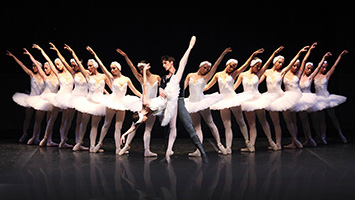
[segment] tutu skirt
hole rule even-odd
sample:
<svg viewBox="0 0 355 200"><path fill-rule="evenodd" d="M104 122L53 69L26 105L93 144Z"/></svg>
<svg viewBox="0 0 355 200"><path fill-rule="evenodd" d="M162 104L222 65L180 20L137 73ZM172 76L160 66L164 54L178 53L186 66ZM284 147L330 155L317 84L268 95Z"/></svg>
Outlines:
<svg viewBox="0 0 355 200"><path fill-rule="evenodd" d="M15 93L12 97L13 101L19 105L23 107L30 107L30 106L26 101L26 100L29 96L28 94L22 93Z"/></svg>
<svg viewBox="0 0 355 200"><path fill-rule="evenodd" d="M86 96L73 96L70 100L70 104L72 104L76 110L77 110L80 112L92 115L99 116L104 116L106 113L106 107L91 98L87 98Z"/></svg>
<svg viewBox="0 0 355 200"><path fill-rule="evenodd" d="M27 102L29 106L37 110L44 111L51 111L53 109L53 105L47 101L43 99L41 95L36 95L38 96L29 96L26 100L26 104Z"/></svg>
<svg viewBox="0 0 355 200"><path fill-rule="evenodd" d="M70 100L72 96L72 94L70 93L66 93L62 94L57 94L54 98L55 101L57 106L58 107L62 109L74 108L72 104L71 106Z"/></svg>
<svg viewBox="0 0 355 200"><path fill-rule="evenodd" d="M212 105L218 102L223 99L223 95L220 94L216 92L216 93L205 95L204 95L203 99L202 99L198 101L191 101L190 98L186 98L184 99L186 108L189 113L195 113L202 110L209 108Z"/></svg>
<svg viewBox="0 0 355 200"><path fill-rule="evenodd" d="M180 80L177 80L176 76L174 75L173 75L167 85L164 90L166 95L166 101L167 99L166 107L163 113L162 119L161 120L161 124L162 126L166 126L171 120L174 115L176 110L177 102L180 90L179 83Z"/></svg>
<svg viewBox="0 0 355 200"><path fill-rule="evenodd" d="M254 97L254 94L250 92L245 92L237 94L236 93L225 95L224 94L223 99L216 103L211 106L210 107L211 110L220 110L229 108L239 106L244 102L250 100Z"/></svg>
<svg viewBox="0 0 355 200"><path fill-rule="evenodd" d="M242 111L246 111L249 112L261 109L264 109L270 105L270 99L266 98L266 96L259 93L257 94L255 94L254 98L250 100L246 101L241 104L242 108Z"/></svg>
<svg viewBox="0 0 355 200"><path fill-rule="evenodd" d="M302 96L293 108L291 108L291 111L298 112L305 111L309 109L317 103L317 96L315 94L311 93L302 93Z"/></svg>
<svg viewBox="0 0 355 200"><path fill-rule="evenodd" d="M121 111L129 110L133 112L136 112L141 110L142 108L142 104L141 99L135 96L127 95L124 96L119 98L116 97L111 94L112 95L104 95L99 98L100 99L95 99L95 100L108 108L115 110L123 110Z"/></svg>
<svg viewBox="0 0 355 200"><path fill-rule="evenodd" d="M269 105L266 109L266 110L271 111L285 111L290 109L294 107L299 101L302 96L302 93L297 91L286 91L280 96L279 94L275 93L266 93L262 94L265 95L265 98L269 99L271 103Z"/></svg>
<svg viewBox="0 0 355 200"><path fill-rule="evenodd" d="M347 97L339 95L332 94L328 96L315 95L317 96L317 103L307 110L309 112L315 112L320 111L327 108L332 108L337 106L343 103L347 100Z"/></svg>

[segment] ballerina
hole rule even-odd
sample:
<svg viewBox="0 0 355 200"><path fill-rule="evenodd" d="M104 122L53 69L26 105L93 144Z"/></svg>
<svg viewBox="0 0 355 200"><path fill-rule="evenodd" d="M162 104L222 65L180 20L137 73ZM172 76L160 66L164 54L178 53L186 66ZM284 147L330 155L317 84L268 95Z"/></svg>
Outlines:
<svg viewBox="0 0 355 200"><path fill-rule="evenodd" d="M144 147L144 156L147 157L156 157L157 153L151 152L150 147L151 131L153 127L156 118L154 115L150 115L147 120L145 124L145 130L143 135ZM132 62L127 55L127 54L120 49L116 49L117 52L124 57L133 74L140 83L142 86L142 91L143 89L143 68L148 64L147 61L143 60L138 63L137 68L134 66ZM147 86L147 97L151 99L157 97L158 89L159 88L161 79L159 75L153 74L151 73L149 69L146 72L148 85ZM134 132L129 135L125 144L124 149L129 149L130 147L129 146L131 142L134 137L136 132Z"/></svg>
<svg viewBox="0 0 355 200"><path fill-rule="evenodd" d="M341 59L348 51L344 49L341 53L331 68L327 72L328 63L324 61L320 70L314 79L314 82L316 93L321 99L327 102L327 108L323 110L318 112L318 122L320 125L321 134L320 135L320 139L323 144L327 144L326 137L326 127L324 114L324 110L327 112L343 143L347 143L347 139L343 134L338 120L335 113L334 107L338 106L346 101L346 97L340 95L330 94L327 89L329 78L333 75L335 70Z"/></svg>
<svg viewBox="0 0 355 200"><path fill-rule="evenodd" d="M234 90L242 83L243 85L244 93L250 93L254 96L252 99L242 102L241 106L243 110L247 120L249 126L249 130L250 138L249 136L250 145L246 148L242 148L241 151L255 152L255 143L257 135L256 124L256 116L257 116L262 126L264 132L268 139L269 144L273 150L278 150L277 146L272 139L271 134L270 127L266 119L266 114L265 109L271 102L259 93L258 88L260 78L265 72L271 63L273 59L284 47L282 46L275 50L261 69L262 60L258 58L254 58L250 63L250 68L248 71L244 72L239 75L237 80L234 85Z"/></svg>
<svg viewBox="0 0 355 200"><path fill-rule="evenodd" d="M281 69L284 63L284 57L280 55L275 57L273 60L273 67L270 69L265 71L263 75L260 79L260 84L266 77L267 92L262 94L271 102L265 110L268 110L273 123L275 132L277 149L281 149L281 136L282 134L279 119L279 111L284 111L289 109L293 107L298 101L301 97L301 93L289 91L284 92L281 87L282 80L286 73L289 71L300 55L303 52L307 51L307 47L303 47L296 55L285 68Z"/></svg>
<svg viewBox="0 0 355 200"><path fill-rule="evenodd" d="M305 137L305 142L302 143L303 146L310 146L314 147L317 146L316 142L313 140L310 127L307 113L310 113L314 126L314 127L318 132L319 126L320 125L316 123L315 124L316 120L315 112L323 109L326 107L326 103L320 98L319 99L317 95L317 103L310 108L304 111L299 112L299 116L301 121ZM299 85L303 95L307 93L311 93L311 83L312 83L315 76L316 76L320 69L323 63L327 57L331 56L331 52L327 52L323 57L316 69L312 72L313 67L313 63L309 62L306 63L304 72L301 76Z"/></svg>
<svg viewBox="0 0 355 200"><path fill-rule="evenodd" d="M28 104L36 110L47 111L47 123L44 138L39 143L40 146L58 146L58 144L52 141L53 126L59 111L59 109L53 106L47 99L47 95L53 94L57 93L59 85L59 81L57 77L51 69L55 67L50 66L54 64L51 61L44 64L44 72L42 68L28 51L27 49L24 49L24 54L28 55L35 64L38 70L38 72L44 81L45 84L45 88L41 94L36 96L31 96L26 100ZM29 139L28 144L37 143L36 141L39 137L40 131L40 122L37 127L38 131L34 131L33 138Z"/></svg>
<svg viewBox="0 0 355 200"><path fill-rule="evenodd" d="M232 112L238 124L244 138L247 146L250 146L248 136L248 131L244 119L241 108L241 103L252 98L253 96L252 94L244 95L240 95L236 94L233 87L234 81L238 75L244 71L249 65L252 59L259 53L263 53L264 49L259 49L252 54L248 59L240 68L236 69L238 61L234 59L229 59L224 70L215 74L211 81L207 84L203 91L210 89L218 81L219 91L223 95L223 99L217 103L211 106L210 109L215 110L220 110L220 114L222 119L225 130L226 146L227 154L232 154L232 145L233 135L231 127L231 119L230 112Z"/></svg>
<svg viewBox="0 0 355 200"><path fill-rule="evenodd" d="M88 92L87 96L77 96L73 99L71 99L71 103L74 105L75 109L82 113L82 117L80 125L79 136L78 140L73 148L73 152L74 151L82 150L83 139L86 131L87 125L91 117L90 143L89 151L94 152L97 134L98 126L101 119L105 114L106 110L105 106L99 103L98 100L102 98L104 91L105 83L109 82L104 74L98 73L97 69L99 66L97 62L93 59L89 59L87 63L88 67L88 71L86 71L76 54L69 46L65 44L65 49L72 53L72 55L79 67L80 72L82 73L86 80L88 84Z"/></svg>
<svg viewBox="0 0 355 200"><path fill-rule="evenodd" d="M121 150L120 145L121 130L122 126L125 116L125 111L128 110L135 112L141 110L140 106L141 104L140 99L134 96L126 95L127 87L128 86L134 94L140 97L141 95L133 85L129 78L121 74L121 65L115 61L111 63L110 67L112 73L109 72L103 64L95 52L89 47L85 48L94 56L98 63L101 69L104 73L111 86L112 90L112 94L108 96L103 96L105 97L98 101L106 107L106 112L104 125L102 127L99 140L95 147L93 152L97 152L103 144L103 141L111 124L114 115L116 115L115 130L114 136L115 140L116 148L116 154L119 154L120 150Z"/></svg>
<svg viewBox="0 0 355 200"><path fill-rule="evenodd" d="M36 127L36 129L34 129L34 135L38 135L39 136L40 135L35 133L38 131L39 124L42 120L45 113L42 111L38 110L38 111L31 107L26 101L26 99L30 96L34 96L39 95L43 92L44 88L44 83L42 78L38 72L37 68L35 64L32 64L32 71L25 66L19 59L10 52L6 50L6 55L7 55L13 58L20 66L27 75L29 75L30 79L31 89L30 94L20 93L16 92L12 97L12 98L17 104L26 108L25 115L25 119L23 123L23 133L19 140L20 143L23 143L26 139L28 135L28 131L32 116L33 116L34 111L36 111L35 118L35 123L34 127ZM35 143L39 144L39 139L38 137ZM37 61L36 60L37 64L39 64L42 68L42 64Z"/></svg>
<svg viewBox="0 0 355 200"><path fill-rule="evenodd" d="M206 95L203 94L203 90L206 84L212 77L221 61L227 53L232 52L232 48L226 48L222 53L213 66L210 62L206 61L201 62L199 66L199 70L197 72L188 74L186 77L184 86L185 90L188 85L189 87L189 92L190 96L187 98L185 98L185 106L187 110L190 114L194 128L202 144L203 142L203 134L201 128L201 115L210 129L220 151L226 156L227 152L220 140L218 129L213 121L211 113L209 107L223 98L223 96L217 93ZM190 156L201 156L199 151L197 149L195 152L187 154Z"/></svg>
<svg viewBox="0 0 355 200"><path fill-rule="evenodd" d="M292 137L292 141L289 145L285 145L284 148L303 148L302 144L297 138L297 133L298 131L296 117L296 112L300 112L308 109L314 105L317 101L316 95L309 93L302 93L299 84L301 75L303 74L305 68L306 62L312 50L316 47L317 43L313 43L304 57L300 66L300 60L296 60L292 67L285 75L283 79L286 91L292 91L301 94L301 96L297 103L291 108L285 111L283 111L283 115L286 122L287 127Z"/></svg>

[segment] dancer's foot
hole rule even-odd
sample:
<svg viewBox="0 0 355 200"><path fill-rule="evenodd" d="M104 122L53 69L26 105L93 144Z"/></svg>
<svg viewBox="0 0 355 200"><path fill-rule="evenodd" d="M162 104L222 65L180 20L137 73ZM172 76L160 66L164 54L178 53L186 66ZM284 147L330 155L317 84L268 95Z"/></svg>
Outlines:
<svg viewBox="0 0 355 200"><path fill-rule="evenodd" d="M302 143L297 139L295 139L294 142L297 148L298 148L302 149L303 147Z"/></svg>
<svg viewBox="0 0 355 200"><path fill-rule="evenodd" d="M166 152L166 156L170 156L169 157L175 154L174 153L172 150L167 150Z"/></svg>
<svg viewBox="0 0 355 200"><path fill-rule="evenodd" d="M325 138L321 137L319 140L320 143L326 145L327 145L327 142Z"/></svg>
<svg viewBox="0 0 355 200"><path fill-rule="evenodd" d="M59 145L59 148L71 148L74 146L67 143L64 143L63 145L62 141Z"/></svg>
<svg viewBox="0 0 355 200"><path fill-rule="evenodd" d="M188 154L188 156L195 157L201 157L201 154L199 150L197 149L193 152Z"/></svg>
<svg viewBox="0 0 355 200"><path fill-rule="evenodd" d="M316 147L317 145L315 141L314 142L313 138L310 138L303 143L302 144L303 146L310 147Z"/></svg>
<svg viewBox="0 0 355 200"><path fill-rule="evenodd" d="M98 153L96 152L100 153L103 153L105 151L103 149L99 149L95 152L94 149L96 148L94 146L90 146L89 151L90 153Z"/></svg>
<svg viewBox="0 0 355 200"><path fill-rule="evenodd" d="M127 152L130 148L130 146L128 145L126 145L121 149L120 150L118 149L117 148L116 153L117 155L117 150L119 150L118 153L119 156L120 154L120 156L126 153L126 150Z"/></svg>
<svg viewBox="0 0 355 200"><path fill-rule="evenodd" d="M347 140L343 134L339 134L340 137L343 143L346 144L347 142Z"/></svg>
<svg viewBox="0 0 355 200"><path fill-rule="evenodd" d="M280 144L276 144L277 146L277 150L282 150L282 145Z"/></svg>
<svg viewBox="0 0 355 200"><path fill-rule="evenodd" d="M227 155L231 155L232 154L232 150L231 147L227 147L226 149Z"/></svg>
<svg viewBox="0 0 355 200"><path fill-rule="evenodd" d="M274 141L270 140L272 141L269 141L269 144L272 150L277 151L278 149L278 148Z"/></svg>
<svg viewBox="0 0 355 200"><path fill-rule="evenodd" d="M79 151L81 146L81 145L80 141L79 143L76 143L72 149L74 151Z"/></svg>
<svg viewBox="0 0 355 200"><path fill-rule="evenodd" d="M251 144L249 140L246 140L245 142L246 146L250 152L255 152L255 148L254 145Z"/></svg>
<svg viewBox="0 0 355 200"><path fill-rule="evenodd" d="M46 146L49 147L58 147L58 143L56 143L52 141L47 141L47 142Z"/></svg>
<svg viewBox="0 0 355 200"><path fill-rule="evenodd" d="M46 145L47 141L47 138L43 138L40 142L39 145L40 146L42 147Z"/></svg>
<svg viewBox="0 0 355 200"><path fill-rule="evenodd" d="M82 145L79 146L79 151L88 151L90 149L87 147L85 147Z"/></svg>
<svg viewBox="0 0 355 200"><path fill-rule="evenodd" d="M296 149L297 147L293 141L292 143L288 145L284 145L284 148L287 149Z"/></svg>
<svg viewBox="0 0 355 200"><path fill-rule="evenodd" d="M27 137L27 134L25 134L21 136L19 140L20 143L24 143Z"/></svg>
<svg viewBox="0 0 355 200"><path fill-rule="evenodd" d="M206 153L202 153L204 154L201 154L201 156L203 160L204 163L208 163L209 161L209 159Z"/></svg>
<svg viewBox="0 0 355 200"><path fill-rule="evenodd" d="M103 144L101 143L99 143L94 147L93 152L95 153L99 151Z"/></svg>
<svg viewBox="0 0 355 200"><path fill-rule="evenodd" d="M144 156L145 157L156 157L159 155L156 153L154 153L149 150L151 149L145 149Z"/></svg>
<svg viewBox="0 0 355 200"><path fill-rule="evenodd" d="M216 145L218 146L220 152L224 155L227 155L227 151L223 145L223 144L220 143Z"/></svg>
<svg viewBox="0 0 355 200"><path fill-rule="evenodd" d="M33 137L29 139L27 143L29 145L30 145L34 144L35 138Z"/></svg>

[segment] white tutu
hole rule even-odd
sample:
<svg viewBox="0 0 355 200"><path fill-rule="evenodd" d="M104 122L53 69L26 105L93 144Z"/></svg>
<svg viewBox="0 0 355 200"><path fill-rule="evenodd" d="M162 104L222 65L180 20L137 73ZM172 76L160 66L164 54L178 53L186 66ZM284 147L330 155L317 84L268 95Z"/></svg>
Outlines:
<svg viewBox="0 0 355 200"><path fill-rule="evenodd" d="M63 94L57 94L54 98L55 101L57 106L58 107L62 109L64 109L73 108L73 107L70 102L70 100L72 96L72 94L70 93L65 93Z"/></svg>
<svg viewBox="0 0 355 200"><path fill-rule="evenodd" d="M163 113L163 118L162 116L161 124L162 126L166 126L171 120L175 113L178 98L180 90L179 81L176 77L177 76L173 75L167 85L164 90L166 95L166 98L167 102L166 107Z"/></svg>
<svg viewBox="0 0 355 200"><path fill-rule="evenodd" d="M317 103L317 96L315 94L309 93L302 93L302 96L296 104L291 110L291 111L298 112L305 111L309 109Z"/></svg>
<svg viewBox="0 0 355 200"><path fill-rule="evenodd" d="M24 93L20 93L16 92L12 97L13 101L19 105L25 107L30 107L29 105L26 101L26 100L29 96L29 95Z"/></svg>
<svg viewBox="0 0 355 200"><path fill-rule="evenodd" d="M42 98L43 97L36 95L38 96L30 96L26 99L26 103L32 107L33 108L37 110L44 111L51 111L53 109L53 105L47 101Z"/></svg>
<svg viewBox="0 0 355 200"><path fill-rule="evenodd" d="M220 110L233 107L239 106L244 102L252 99L254 95L254 94L247 92L243 93L235 94L237 93L225 95L223 93L223 99L216 103L211 106L210 107L211 110Z"/></svg>
<svg viewBox="0 0 355 200"><path fill-rule="evenodd" d="M106 107L103 105L92 100L92 98L88 98L84 96L73 96L70 100L69 102L74 106L74 108L80 112L85 113L92 115L99 116L104 116L106 113Z"/></svg>
<svg viewBox="0 0 355 200"><path fill-rule="evenodd" d="M96 100L99 102L103 105L111 109L118 110L123 110L121 111L129 110L133 112L136 112L141 110L142 108L142 104L141 99L135 96L127 95L124 96L120 98L115 98L112 94L110 95L104 95L100 100Z"/></svg>
<svg viewBox="0 0 355 200"><path fill-rule="evenodd" d="M248 112L267 108L270 104L270 100L263 95L259 94L255 94L254 98L253 98L250 100L246 101L241 104L242 108L242 111L246 111Z"/></svg>
<svg viewBox="0 0 355 200"><path fill-rule="evenodd" d="M214 92L216 93L205 95L203 96L201 100L197 101L191 101L191 99L190 98L186 98L184 99L186 108L189 113L195 113L202 110L209 108L212 105L218 102L223 99L223 95L222 95L217 92Z"/></svg>
<svg viewBox="0 0 355 200"><path fill-rule="evenodd" d="M302 96L302 93L294 91L285 91L282 96L278 97L280 96L276 93L266 93L262 94L265 95L265 98L269 99L271 103L270 104L266 109L266 110L271 111L284 111L288 110L292 108L297 104L299 100Z"/></svg>
<svg viewBox="0 0 355 200"><path fill-rule="evenodd" d="M347 98L344 96L333 94L329 94L328 90L327 89L328 83L328 79L325 77L320 80L314 80L315 90L316 88L316 94L320 100L326 104L326 108L330 108L335 107L345 102Z"/></svg>
<svg viewBox="0 0 355 200"><path fill-rule="evenodd" d="M59 104L56 100L55 98L57 94L55 93L45 93L47 94L42 94L41 97L42 98L47 101L54 106L60 108Z"/></svg>

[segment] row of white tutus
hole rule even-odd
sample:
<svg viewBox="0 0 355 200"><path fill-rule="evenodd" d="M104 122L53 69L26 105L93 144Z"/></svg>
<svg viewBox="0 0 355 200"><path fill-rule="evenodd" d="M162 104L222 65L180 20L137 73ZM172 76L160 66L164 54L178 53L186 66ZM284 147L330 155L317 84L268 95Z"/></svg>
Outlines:
<svg viewBox="0 0 355 200"><path fill-rule="evenodd" d="M92 99L94 98L89 98L86 96L73 96L70 100L70 105L71 103L73 107L80 112L96 116L104 116L106 113L106 107L99 102L94 100Z"/></svg>
<svg viewBox="0 0 355 200"><path fill-rule="evenodd" d="M22 93L16 92L12 97L13 101L19 105L23 107L30 107L30 106L26 101L29 96L29 94Z"/></svg>
<svg viewBox="0 0 355 200"><path fill-rule="evenodd" d="M45 111L52 111L53 107L53 105L46 100L40 95L35 95L37 96L29 96L26 100L26 101L28 104L29 105L36 110Z"/></svg>
<svg viewBox="0 0 355 200"><path fill-rule="evenodd" d="M195 113L202 110L209 108L210 106L215 104L223 99L223 95L222 95L217 92L214 92L216 93L204 95L199 101L194 101L190 99L192 98L185 98L185 106L188 112L191 113Z"/></svg>
<svg viewBox="0 0 355 200"><path fill-rule="evenodd" d="M112 95L104 95L97 99L95 100L100 103L106 107L115 110L120 110L122 111L129 110L133 112L136 112L141 110L142 108L142 104L141 99L135 96L128 95L118 98L111 94Z"/></svg>

